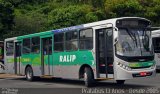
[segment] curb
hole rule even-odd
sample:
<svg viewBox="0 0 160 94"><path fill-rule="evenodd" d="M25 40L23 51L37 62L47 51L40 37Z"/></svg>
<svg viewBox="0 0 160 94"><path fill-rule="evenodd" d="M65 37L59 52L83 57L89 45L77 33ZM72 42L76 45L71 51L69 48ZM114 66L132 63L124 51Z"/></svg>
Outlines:
<svg viewBox="0 0 160 94"><path fill-rule="evenodd" d="M11 78L17 78L22 77L24 76L20 76L12 74L8 74L0 73L0 79Z"/></svg>

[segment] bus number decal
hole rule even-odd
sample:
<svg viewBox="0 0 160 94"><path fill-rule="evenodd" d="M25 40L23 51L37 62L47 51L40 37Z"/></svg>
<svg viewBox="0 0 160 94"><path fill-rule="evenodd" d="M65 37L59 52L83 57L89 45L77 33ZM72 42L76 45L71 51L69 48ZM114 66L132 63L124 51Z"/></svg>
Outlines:
<svg viewBox="0 0 160 94"><path fill-rule="evenodd" d="M76 55L63 55L65 56L60 55L59 60L59 62L74 62L76 59Z"/></svg>

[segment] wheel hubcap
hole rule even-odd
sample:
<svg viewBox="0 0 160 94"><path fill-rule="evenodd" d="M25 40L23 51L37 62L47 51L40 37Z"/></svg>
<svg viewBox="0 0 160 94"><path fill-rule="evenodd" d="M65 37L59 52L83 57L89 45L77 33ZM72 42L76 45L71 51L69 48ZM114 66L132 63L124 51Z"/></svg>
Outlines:
<svg viewBox="0 0 160 94"><path fill-rule="evenodd" d="M28 71L27 74L27 78L30 79L31 79L32 74L31 71Z"/></svg>
<svg viewBox="0 0 160 94"><path fill-rule="evenodd" d="M87 81L87 75L88 74L84 73L84 81Z"/></svg>

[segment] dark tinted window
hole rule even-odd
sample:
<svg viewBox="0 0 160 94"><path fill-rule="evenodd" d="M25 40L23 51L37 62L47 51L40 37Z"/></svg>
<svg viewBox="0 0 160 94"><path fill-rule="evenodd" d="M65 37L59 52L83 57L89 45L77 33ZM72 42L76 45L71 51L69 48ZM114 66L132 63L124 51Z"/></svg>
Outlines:
<svg viewBox="0 0 160 94"><path fill-rule="evenodd" d="M10 41L6 42L6 55L9 56L13 55L14 51L14 42L13 41Z"/></svg>
<svg viewBox="0 0 160 94"><path fill-rule="evenodd" d="M31 48L30 43L31 45L29 37L28 39L24 39L23 42L23 54L27 54L31 52Z"/></svg>
<svg viewBox="0 0 160 94"><path fill-rule="evenodd" d="M44 53L42 54L47 55L51 55L52 53L52 37L47 37L49 38L44 38L43 41L43 51Z"/></svg>
<svg viewBox="0 0 160 94"><path fill-rule="evenodd" d="M39 53L40 51L40 38L39 37L36 37L32 38L32 43L31 47L32 45L31 52L35 53Z"/></svg>
<svg viewBox="0 0 160 94"><path fill-rule="evenodd" d="M154 52L156 53L160 53L160 38L158 37L156 37L152 39L154 48Z"/></svg>
<svg viewBox="0 0 160 94"><path fill-rule="evenodd" d="M16 57L22 56L21 55L21 42L16 42L15 44L16 48L15 48L16 50L15 55L16 53Z"/></svg>
<svg viewBox="0 0 160 94"><path fill-rule="evenodd" d="M93 33L92 29L84 29L86 30L81 30L80 32L79 45L79 49L85 50L90 49L94 48L93 47Z"/></svg>
<svg viewBox="0 0 160 94"><path fill-rule="evenodd" d="M69 31L71 32L66 32L65 34L66 36L65 47L67 51L77 50L78 48L78 32L76 31Z"/></svg>
<svg viewBox="0 0 160 94"><path fill-rule="evenodd" d="M63 51L64 51L64 33L58 33L60 34L55 34L54 37L54 51L58 52Z"/></svg>

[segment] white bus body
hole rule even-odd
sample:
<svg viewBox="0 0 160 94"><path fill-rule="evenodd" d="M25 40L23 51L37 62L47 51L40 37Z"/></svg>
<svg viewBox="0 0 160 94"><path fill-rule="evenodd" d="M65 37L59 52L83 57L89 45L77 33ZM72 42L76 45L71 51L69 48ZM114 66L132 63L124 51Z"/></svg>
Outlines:
<svg viewBox="0 0 160 94"><path fill-rule="evenodd" d="M152 31L152 39L154 48L155 58L154 58L156 62L156 69L160 70L160 30L156 30Z"/></svg>

